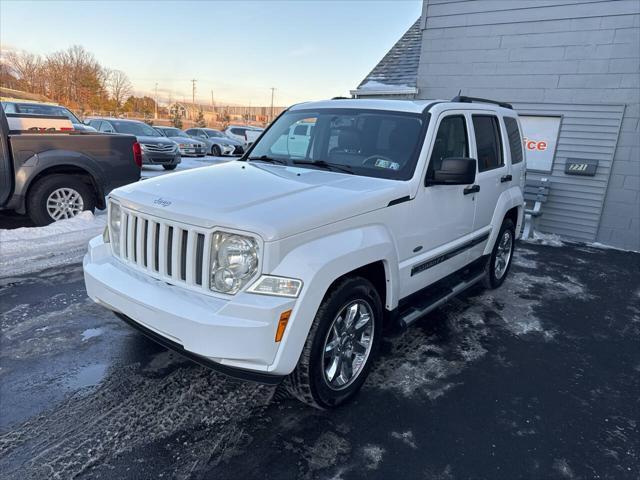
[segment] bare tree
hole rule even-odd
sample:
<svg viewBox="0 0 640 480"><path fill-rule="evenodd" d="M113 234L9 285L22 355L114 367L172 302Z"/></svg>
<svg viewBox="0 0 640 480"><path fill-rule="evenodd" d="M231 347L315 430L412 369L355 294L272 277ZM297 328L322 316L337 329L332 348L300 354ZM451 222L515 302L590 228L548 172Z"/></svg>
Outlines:
<svg viewBox="0 0 640 480"><path fill-rule="evenodd" d="M7 66L8 71L19 80L21 88L33 93L45 94L44 78L43 77L43 61L40 56L25 52L7 52L4 62Z"/></svg>
<svg viewBox="0 0 640 480"><path fill-rule="evenodd" d="M132 86L126 74L120 70L110 70L108 77L108 84L111 96L115 103L116 108L118 111L132 92Z"/></svg>

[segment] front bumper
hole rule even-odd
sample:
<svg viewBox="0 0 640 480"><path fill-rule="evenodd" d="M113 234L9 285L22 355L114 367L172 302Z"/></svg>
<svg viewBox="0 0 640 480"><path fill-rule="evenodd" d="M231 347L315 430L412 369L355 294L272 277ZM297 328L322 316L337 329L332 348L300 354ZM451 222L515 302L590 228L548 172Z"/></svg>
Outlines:
<svg viewBox="0 0 640 480"><path fill-rule="evenodd" d="M283 373L274 362L280 345L274 341L279 317L281 313L294 307L295 300L278 297L240 293L229 299L212 296L165 283L128 267L111 255L109 245L104 243L101 237L95 237L89 244L89 250L83 261L86 288L90 299L114 311L120 317L160 343L212 368L234 377L265 383L278 383L283 377Z"/></svg>
<svg viewBox="0 0 640 480"><path fill-rule="evenodd" d="M143 160L143 164L148 165L178 165L181 161L181 157L179 151L177 150L171 153L155 152L150 152L143 150L142 154Z"/></svg>
<svg viewBox="0 0 640 480"><path fill-rule="evenodd" d="M205 147L200 147L190 146L188 147L181 147L180 146L179 151L182 156L202 156L206 154Z"/></svg>

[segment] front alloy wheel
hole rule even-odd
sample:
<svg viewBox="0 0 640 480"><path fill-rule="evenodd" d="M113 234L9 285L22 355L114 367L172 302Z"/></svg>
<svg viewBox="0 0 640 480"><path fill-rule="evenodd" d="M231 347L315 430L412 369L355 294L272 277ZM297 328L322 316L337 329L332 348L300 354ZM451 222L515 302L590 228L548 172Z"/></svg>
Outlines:
<svg viewBox="0 0 640 480"><path fill-rule="evenodd" d="M297 366L283 383L290 394L309 405L322 409L336 407L348 401L356 395L366 379L372 366L380 340L383 309L380 295L375 287L368 279L361 277L346 277L337 281L326 295L315 316Z"/></svg>
<svg viewBox="0 0 640 480"><path fill-rule="evenodd" d="M374 326L372 309L365 300L357 300L344 307L334 320L326 337L324 348L323 371L325 381L330 388L337 390L346 388L351 385L361 372L370 354L373 343Z"/></svg>

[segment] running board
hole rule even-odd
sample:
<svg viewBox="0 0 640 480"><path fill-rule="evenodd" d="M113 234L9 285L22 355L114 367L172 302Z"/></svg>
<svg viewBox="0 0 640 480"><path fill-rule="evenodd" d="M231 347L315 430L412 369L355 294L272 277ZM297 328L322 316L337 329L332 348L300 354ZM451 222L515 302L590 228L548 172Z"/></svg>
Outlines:
<svg viewBox="0 0 640 480"><path fill-rule="evenodd" d="M399 313L397 320L400 328L405 329L417 320L435 309L454 297L482 280L485 275L484 269L479 270L476 268L467 273L458 283L452 284L449 280L440 286L436 285L425 288L424 293L420 292L419 297Z"/></svg>

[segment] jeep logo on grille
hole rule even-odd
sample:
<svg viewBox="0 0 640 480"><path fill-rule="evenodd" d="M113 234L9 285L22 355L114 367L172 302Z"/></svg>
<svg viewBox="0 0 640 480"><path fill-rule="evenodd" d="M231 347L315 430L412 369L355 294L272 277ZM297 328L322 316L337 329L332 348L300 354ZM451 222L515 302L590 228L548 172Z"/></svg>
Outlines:
<svg viewBox="0 0 640 480"><path fill-rule="evenodd" d="M156 198L153 203L160 206L165 207L169 206L172 202L171 201L160 198Z"/></svg>

